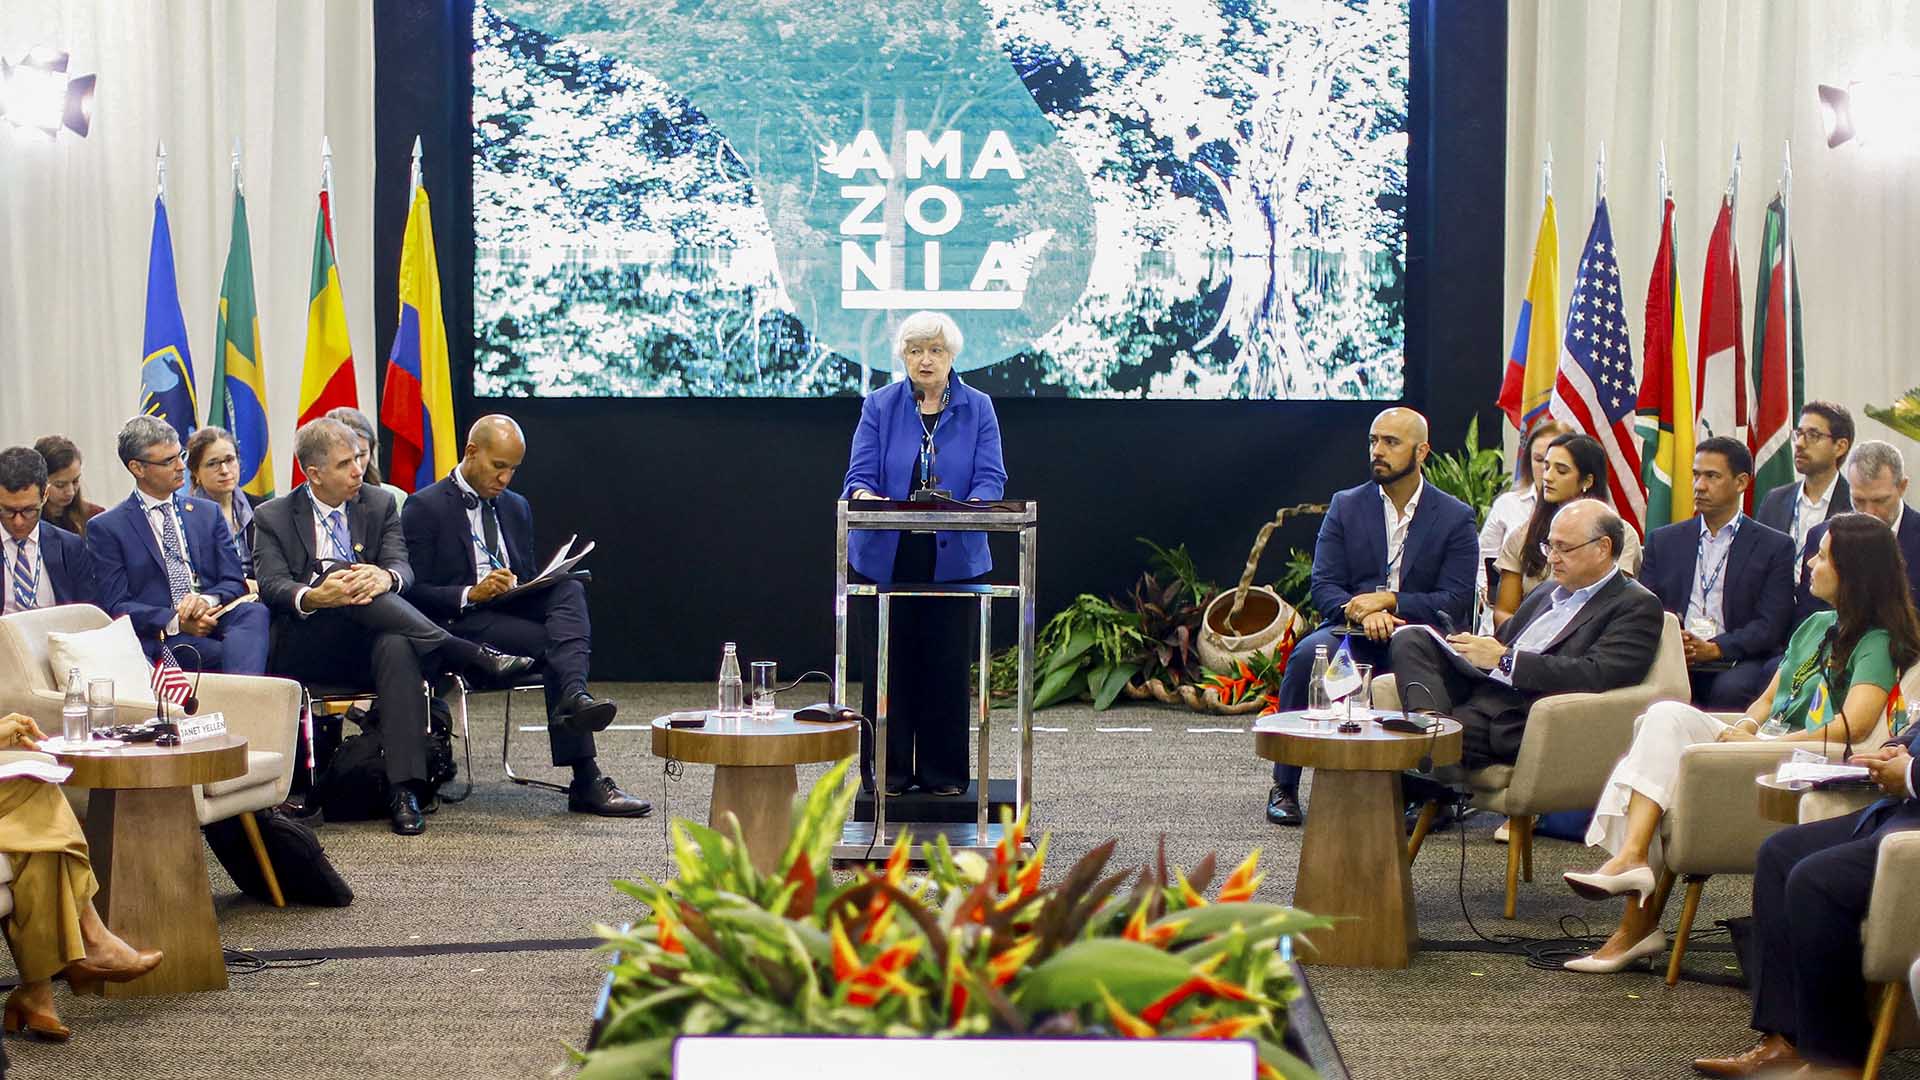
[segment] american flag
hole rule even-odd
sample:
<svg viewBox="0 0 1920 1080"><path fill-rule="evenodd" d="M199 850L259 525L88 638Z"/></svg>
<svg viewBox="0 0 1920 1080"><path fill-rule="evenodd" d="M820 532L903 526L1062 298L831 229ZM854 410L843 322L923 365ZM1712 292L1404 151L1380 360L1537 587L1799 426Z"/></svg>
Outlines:
<svg viewBox="0 0 1920 1080"><path fill-rule="evenodd" d="M1635 372L1614 244L1605 198L1598 203L1572 290L1561 357L1550 406L1551 415L1599 441L1607 452L1609 471L1608 481L1614 508L1636 533L1642 533L1647 501L1641 485L1641 460L1632 433L1637 397Z"/></svg>
<svg viewBox="0 0 1920 1080"><path fill-rule="evenodd" d="M183 706L191 694L191 683L169 649L163 647L155 663L151 683L152 689L157 699L178 706Z"/></svg>

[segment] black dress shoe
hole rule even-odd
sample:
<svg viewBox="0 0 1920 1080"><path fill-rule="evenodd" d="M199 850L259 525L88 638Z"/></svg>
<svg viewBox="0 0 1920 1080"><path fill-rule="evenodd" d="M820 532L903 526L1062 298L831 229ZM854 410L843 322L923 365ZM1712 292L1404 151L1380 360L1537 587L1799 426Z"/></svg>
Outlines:
<svg viewBox="0 0 1920 1080"><path fill-rule="evenodd" d="M568 809L572 812L614 817L643 817L651 812L651 804L620 790L610 776L602 774L586 782L575 781L569 786Z"/></svg>
<svg viewBox="0 0 1920 1080"><path fill-rule="evenodd" d="M552 725L575 734L591 734L605 730L612 722L617 712L617 704L610 700L596 698L583 690L577 693L563 705L552 721Z"/></svg>
<svg viewBox="0 0 1920 1080"><path fill-rule="evenodd" d="M490 646L481 646L479 654L470 666L473 671L494 683L504 683L509 682L532 668L536 662L533 658L503 653Z"/></svg>
<svg viewBox="0 0 1920 1080"><path fill-rule="evenodd" d="M1276 784L1270 790L1266 814L1267 820L1273 824L1287 826L1301 826L1304 821L1304 813L1294 789L1286 788Z"/></svg>
<svg viewBox="0 0 1920 1080"><path fill-rule="evenodd" d="M405 836L418 835L424 831L425 823L418 795L411 787L403 786L395 790L391 802L391 828L394 833Z"/></svg>

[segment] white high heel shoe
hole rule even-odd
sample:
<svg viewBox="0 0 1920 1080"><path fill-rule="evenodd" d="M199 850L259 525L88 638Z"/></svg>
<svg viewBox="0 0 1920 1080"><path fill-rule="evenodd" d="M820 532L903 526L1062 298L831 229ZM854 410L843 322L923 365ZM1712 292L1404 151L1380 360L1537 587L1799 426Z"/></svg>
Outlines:
<svg viewBox="0 0 1920 1080"><path fill-rule="evenodd" d="M1587 899L1602 900L1630 891L1636 893L1639 901L1643 902L1656 891L1656 878L1650 867L1642 866L1613 875L1567 872L1562 877L1574 891Z"/></svg>
<svg viewBox="0 0 1920 1080"><path fill-rule="evenodd" d="M1603 959L1590 955L1566 961L1563 965L1567 970L1582 973L1615 973L1640 960L1656 957L1666 950L1667 942L1663 932L1657 929L1620 955L1611 959Z"/></svg>

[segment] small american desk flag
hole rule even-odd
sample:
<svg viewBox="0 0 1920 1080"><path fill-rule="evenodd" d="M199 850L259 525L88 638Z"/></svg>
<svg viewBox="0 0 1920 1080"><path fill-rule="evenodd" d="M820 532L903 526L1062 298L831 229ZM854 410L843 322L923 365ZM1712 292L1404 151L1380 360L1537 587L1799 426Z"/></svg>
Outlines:
<svg viewBox="0 0 1920 1080"><path fill-rule="evenodd" d="M1643 532L1647 499L1641 485L1641 460L1632 432L1637 399L1636 379L1607 203L1599 199L1570 298L1565 336L1550 408L1551 415L1599 441L1606 450L1613 508L1637 534Z"/></svg>
<svg viewBox="0 0 1920 1080"><path fill-rule="evenodd" d="M163 647L155 663L151 683L152 689L157 699L183 708L191 693L191 683L169 649Z"/></svg>

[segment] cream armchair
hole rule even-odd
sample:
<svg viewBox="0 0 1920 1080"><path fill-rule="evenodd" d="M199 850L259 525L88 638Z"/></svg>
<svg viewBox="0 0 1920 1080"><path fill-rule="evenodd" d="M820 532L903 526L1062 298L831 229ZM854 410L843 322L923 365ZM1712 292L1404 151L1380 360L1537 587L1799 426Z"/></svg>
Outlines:
<svg viewBox="0 0 1920 1080"><path fill-rule="evenodd" d="M192 799L201 826L238 815L277 907L285 905L253 813L276 805L287 797L294 767L301 689L295 681L272 677L208 673L199 677L197 690L202 712L222 711L229 731L248 740L248 768L243 776L194 786ZM63 605L0 617L0 709L29 714L48 732L57 732L64 698L54 685L47 634L93 630L111 623L105 612L89 605ZM153 701L129 697L117 687L117 715L121 723L137 723L154 715ZM68 793L78 815L85 816L85 798L70 787Z"/></svg>
<svg viewBox="0 0 1920 1080"><path fill-rule="evenodd" d="M1688 700L1690 692L1678 620L1668 612L1652 666L1641 684L1599 693L1572 693L1542 697L1530 710L1517 761L1512 765L1493 765L1475 771L1468 776L1474 807L1508 816L1510 823L1504 917L1511 919L1516 913L1518 880L1532 881L1532 828L1538 815L1560 811L1590 809L1596 805L1613 766L1631 744L1634 720L1655 700ZM1400 701L1394 677L1388 674L1374 681L1374 703L1377 708L1399 708ZM1421 833L1418 829L1408 857L1417 854Z"/></svg>
<svg viewBox="0 0 1920 1080"><path fill-rule="evenodd" d="M1703 743L1683 750L1670 806L1660 822L1665 868L1656 893L1656 911L1662 909L1676 880L1684 878L1687 887L1665 977L1669 987L1676 984L1705 883L1713 875L1754 874L1759 846L1785 824L1767 820L1758 811L1753 778L1772 771L1796 749L1813 749L1821 744ZM1877 798L1877 793L1842 789L1807 792L1800 801L1800 821L1817 821L1858 810ZM1911 703L1920 692L1920 664L1902 675L1902 693ZM1855 748L1874 748L1890 737L1884 716L1872 733L1852 744ZM1844 742L1827 745L1828 754L1836 759L1845 753Z"/></svg>
<svg viewBox="0 0 1920 1080"><path fill-rule="evenodd" d="M1912 1046L1920 1041L1920 1026L1911 1010L1901 1007L1906 1001L1909 970L1920 956L1920 920L1915 919L1911 898L1920 895L1920 831L1908 831L1887 835L1881 841L1867 917L1863 925L1863 975L1868 983L1882 986L1874 1033L1861 1080L1873 1080L1888 1050L1895 1045Z"/></svg>

